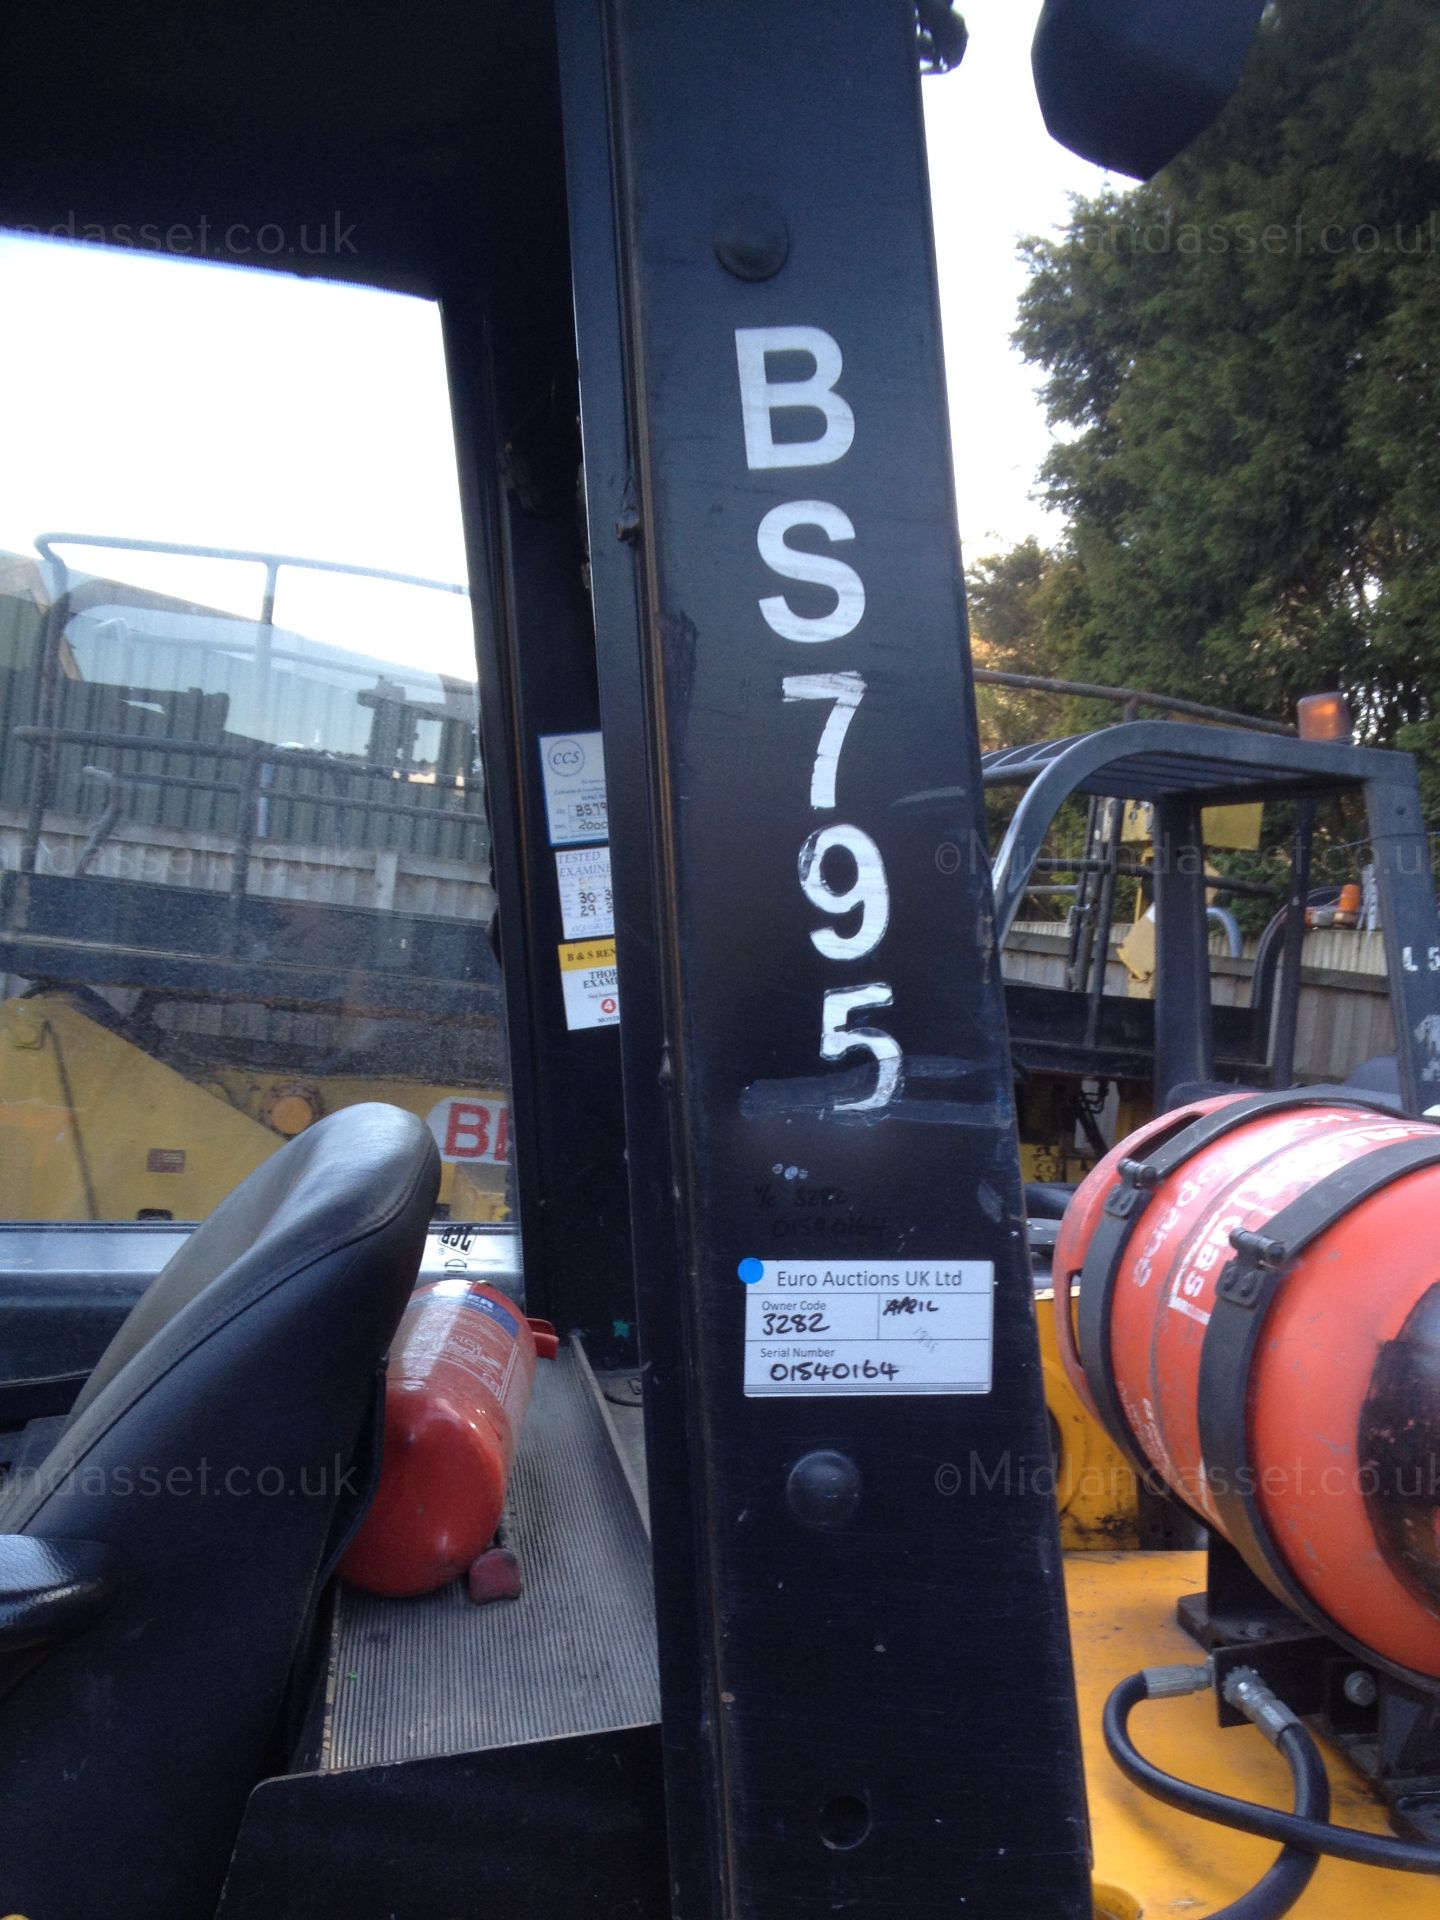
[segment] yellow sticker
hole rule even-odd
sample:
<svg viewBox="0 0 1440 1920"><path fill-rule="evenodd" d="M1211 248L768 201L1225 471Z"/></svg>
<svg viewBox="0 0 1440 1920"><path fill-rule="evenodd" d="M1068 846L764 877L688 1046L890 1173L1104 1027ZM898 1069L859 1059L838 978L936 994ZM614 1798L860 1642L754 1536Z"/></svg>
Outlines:
<svg viewBox="0 0 1440 1920"><path fill-rule="evenodd" d="M1263 809L1259 803L1244 803L1231 806L1211 807L1203 810L1202 829L1204 844L1208 847L1255 851L1260 847ZM1125 803L1122 820L1122 841L1127 844L1144 843L1154 840L1154 807L1148 802L1131 800Z"/></svg>
<svg viewBox="0 0 1440 1920"><path fill-rule="evenodd" d="M562 943L558 949L561 970L566 973L594 968L614 967L616 963L616 944L613 938L608 940L582 941Z"/></svg>
<svg viewBox="0 0 1440 1920"><path fill-rule="evenodd" d="M1261 846L1262 804L1254 803L1206 808L1202 816L1204 842L1207 846L1238 850L1255 851Z"/></svg>

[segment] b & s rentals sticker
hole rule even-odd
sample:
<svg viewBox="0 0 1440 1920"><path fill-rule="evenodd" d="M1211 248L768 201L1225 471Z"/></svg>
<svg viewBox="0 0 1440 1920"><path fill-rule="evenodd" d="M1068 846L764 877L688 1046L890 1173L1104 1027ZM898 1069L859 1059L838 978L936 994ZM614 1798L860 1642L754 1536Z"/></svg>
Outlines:
<svg viewBox="0 0 1440 1920"><path fill-rule="evenodd" d="M585 940L565 942L558 947L567 1029L572 1030L618 1024L620 1016L615 940Z"/></svg>

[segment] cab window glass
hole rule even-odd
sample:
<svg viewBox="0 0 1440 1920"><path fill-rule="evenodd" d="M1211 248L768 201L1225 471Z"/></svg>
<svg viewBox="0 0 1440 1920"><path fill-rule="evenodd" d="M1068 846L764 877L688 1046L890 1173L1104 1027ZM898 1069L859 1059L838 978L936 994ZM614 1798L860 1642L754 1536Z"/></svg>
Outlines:
<svg viewBox="0 0 1440 1920"><path fill-rule="evenodd" d="M16 1221L196 1220L282 1142L337 1107L383 1098L428 1118L445 1159L441 1212L460 1221L507 1216L508 1106L498 975L488 935L493 910L472 627L437 310L412 298L283 275L0 236L0 363L7 367L6 458L0 465L0 1218Z"/></svg>

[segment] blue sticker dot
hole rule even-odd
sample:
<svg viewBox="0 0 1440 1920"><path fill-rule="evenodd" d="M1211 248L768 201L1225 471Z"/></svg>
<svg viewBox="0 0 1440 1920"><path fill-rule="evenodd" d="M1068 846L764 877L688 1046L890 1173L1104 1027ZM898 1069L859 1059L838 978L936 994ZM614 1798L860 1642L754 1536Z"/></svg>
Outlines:
<svg viewBox="0 0 1440 1920"><path fill-rule="evenodd" d="M737 1269L738 1275L745 1285L754 1285L762 1279L765 1266L760 1259L751 1257L741 1260Z"/></svg>

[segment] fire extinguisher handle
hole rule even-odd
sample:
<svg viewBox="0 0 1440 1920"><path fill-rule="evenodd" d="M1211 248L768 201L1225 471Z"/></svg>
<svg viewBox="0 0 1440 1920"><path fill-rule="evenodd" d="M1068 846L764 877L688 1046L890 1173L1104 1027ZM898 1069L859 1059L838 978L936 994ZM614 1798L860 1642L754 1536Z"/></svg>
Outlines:
<svg viewBox="0 0 1440 1920"><path fill-rule="evenodd" d="M560 1344L560 1338L553 1323L538 1317L527 1317L527 1323L534 1338L537 1357L543 1359L553 1359L557 1357Z"/></svg>

